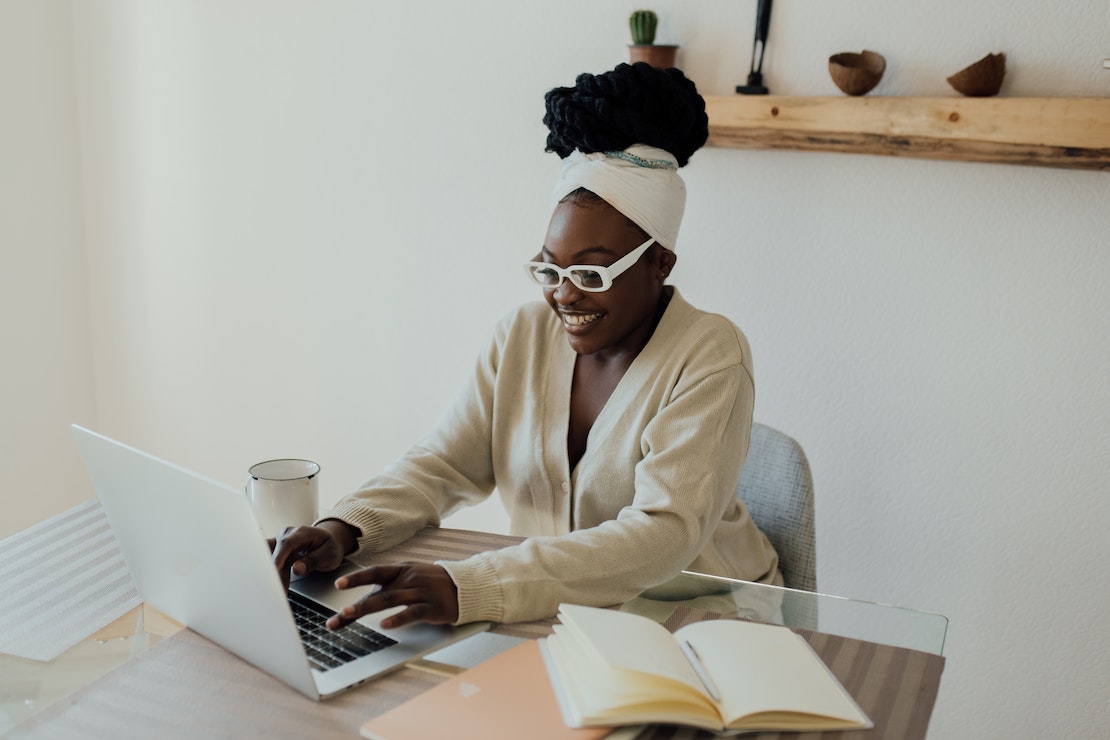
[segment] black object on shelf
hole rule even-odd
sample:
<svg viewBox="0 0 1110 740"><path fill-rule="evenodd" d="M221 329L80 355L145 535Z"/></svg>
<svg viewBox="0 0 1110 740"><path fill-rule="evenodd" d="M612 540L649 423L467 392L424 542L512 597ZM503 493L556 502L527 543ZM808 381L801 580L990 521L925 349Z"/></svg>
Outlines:
<svg viewBox="0 0 1110 740"><path fill-rule="evenodd" d="M766 95L770 91L763 84L762 70L765 48L768 36L772 7L772 0L759 0L756 17L755 32L750 70L746 85L736 86L736 92L741 94L758 95Z"/></svg>

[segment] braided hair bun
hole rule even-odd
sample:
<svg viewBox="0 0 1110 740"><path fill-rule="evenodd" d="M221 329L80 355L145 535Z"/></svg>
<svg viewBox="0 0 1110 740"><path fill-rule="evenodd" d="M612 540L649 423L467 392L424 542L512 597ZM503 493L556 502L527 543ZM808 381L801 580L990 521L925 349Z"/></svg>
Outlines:
<svg viewBox="0 0 1110 740"><path fill-rule="evenodd" d="M543 121L549 130L546 149L564 158L576 149L588 153L623 150L636 143L664 149L675 156L680 167L685 166L694 152L707 141L708 123L704 99L698 94L695 84L678 68L660 69L643 62L632 64L621 64L611 71L596 75L587 73L577 76L574 87L557 87L545 95L546 111Z"/></svg>

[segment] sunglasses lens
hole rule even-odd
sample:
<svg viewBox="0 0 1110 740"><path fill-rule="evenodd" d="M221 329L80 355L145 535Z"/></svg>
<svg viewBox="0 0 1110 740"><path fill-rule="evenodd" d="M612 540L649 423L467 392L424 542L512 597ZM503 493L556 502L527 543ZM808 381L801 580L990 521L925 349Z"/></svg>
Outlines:
<svg viewBox="0 0 1110 740"><path fill-rule="evenodd" d="M583 270L574 270L572 274L574 281L581 287L588 290L597 290L603 288L605 284L601 275L598 271L592 270Z"/></svg>
<svg viewBox="0 0 1110 740"><path fill-rule="evenodd" d="M530 269L530 273L534 280L541 285L550 287L558 285L560 281L560 275L554 270L548 267L533 265Z"/></svg>

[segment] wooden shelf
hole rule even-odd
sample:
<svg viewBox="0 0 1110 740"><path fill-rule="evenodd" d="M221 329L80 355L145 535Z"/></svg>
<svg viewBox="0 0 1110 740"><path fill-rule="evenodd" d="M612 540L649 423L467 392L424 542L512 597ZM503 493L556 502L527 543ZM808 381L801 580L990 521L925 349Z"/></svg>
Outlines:
<svg viewBox="0 0 1110 740"><path fill-rule="evenodd" d="M706 96L710 146L826 151L1100 170L1110 170L1110 98L831 97L757 96Z"/></svg>

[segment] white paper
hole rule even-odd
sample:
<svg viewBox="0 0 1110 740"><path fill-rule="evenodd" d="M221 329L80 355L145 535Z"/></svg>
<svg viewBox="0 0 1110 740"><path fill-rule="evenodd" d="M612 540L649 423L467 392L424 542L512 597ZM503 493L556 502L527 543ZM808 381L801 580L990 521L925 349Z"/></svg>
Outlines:
<svg viewBox="0 0 1110 740"><path fill-rule="evenodd" d="M50 660L141 604L135 585L99 502L94 499L0 541L0 652L40 661Z"/></svg>

